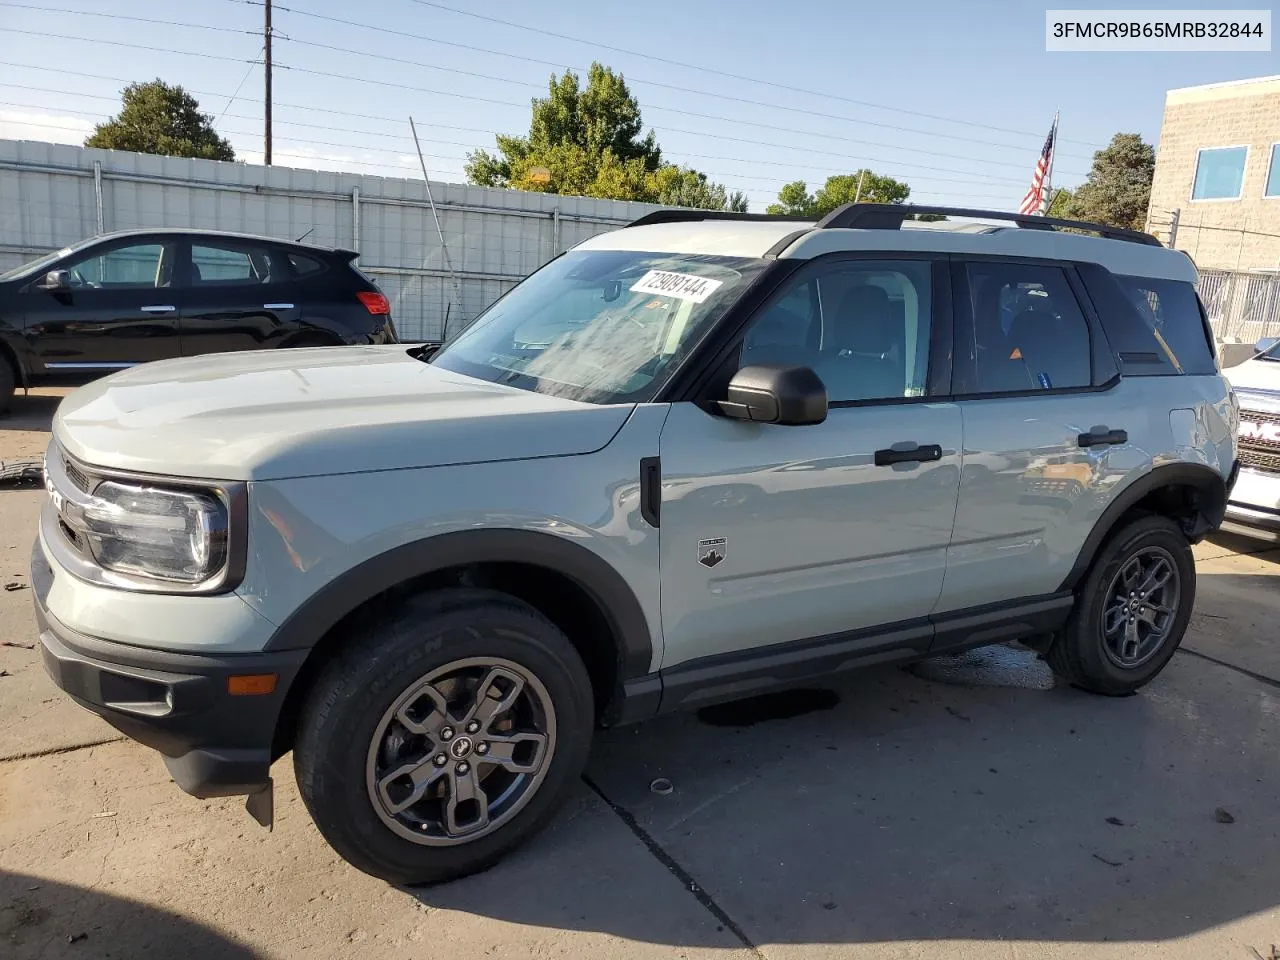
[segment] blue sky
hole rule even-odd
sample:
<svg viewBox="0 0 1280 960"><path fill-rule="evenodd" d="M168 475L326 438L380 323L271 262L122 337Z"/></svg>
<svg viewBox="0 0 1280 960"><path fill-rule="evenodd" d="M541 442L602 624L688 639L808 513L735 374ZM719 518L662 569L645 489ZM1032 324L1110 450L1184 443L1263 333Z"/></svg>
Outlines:
<svg viewBox="0 0 1280 960"><path fill-rule="evenodd" d="M1062 111L1055 183L1070 187L1084 179L1092 153L1118 131L1135 132L1156 143L1166 89L1277 73L1280 53L1047 53L1044 49L1044 5L1022 2L792 0L788 3L567 0L521 3L510 0L275 0L275 163L392 176L416 176L407 116L415 116L432 178L460 182L467 149L493 146L493 132L525 132L530 98L542 92L553 69L585 70L594 58L623 72L669 159L696 167L750 197L752 209L762 209L786 180L805 179L814 188L828 175L866 166L909 182L914 201L1014 209L1023 194L1055 109ZM74 142L116 109L122 81L162 78L192 90L243 159L261 160L262 67L248 63L260 56L262 6L243 0L191 0L163 5L141 0L0 0L0 137ZM468 11L588 41L562 39L453 12ZM137 22L128 17L196 24L215 29ZM1199 9L1241 7L1198 0Z"/></svg>

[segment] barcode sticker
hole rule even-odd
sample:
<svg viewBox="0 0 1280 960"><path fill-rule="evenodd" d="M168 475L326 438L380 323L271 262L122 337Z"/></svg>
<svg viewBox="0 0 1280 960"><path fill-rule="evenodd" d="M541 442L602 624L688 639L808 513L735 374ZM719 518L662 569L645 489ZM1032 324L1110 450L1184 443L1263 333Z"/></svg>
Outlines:
<svg viewBox="0 0 1280 960"><path fill-rule="evenodd" d="M703 302L722 285L722 281L700 276L652 269L629 289L633 292L662 295L699 303Z"/></svg>

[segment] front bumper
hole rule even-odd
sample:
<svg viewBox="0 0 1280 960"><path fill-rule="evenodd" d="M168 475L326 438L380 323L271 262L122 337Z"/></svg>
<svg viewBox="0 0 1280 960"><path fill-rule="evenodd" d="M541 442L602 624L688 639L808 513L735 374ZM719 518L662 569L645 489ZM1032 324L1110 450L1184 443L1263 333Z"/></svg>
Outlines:
<svg viewBox="0 0 1280 960"><path fill-rule="evenodd" d="M199 798L261 793L271 785L269 769L274 756L273 741L287 693L307 654L301 650L254 654L181 654L140 647L82 635L60 623L48 610L47 598L55 576L70 576L52 568L37 539L31 561L31 584L44 664L53 682L75 700L129 737L160 752L173 779L183 790ZM229 676L277 674L274 691L264 695L231 695L228 691Z"/></svg>
<svg viewBox="0 0 1280 960"><path fill-rule="evenodd" d="M1267 540L1280 541L1280 473L1251 469L1247 467L1240 470L1238 480L1230 492L1221 530Z"/></svg>

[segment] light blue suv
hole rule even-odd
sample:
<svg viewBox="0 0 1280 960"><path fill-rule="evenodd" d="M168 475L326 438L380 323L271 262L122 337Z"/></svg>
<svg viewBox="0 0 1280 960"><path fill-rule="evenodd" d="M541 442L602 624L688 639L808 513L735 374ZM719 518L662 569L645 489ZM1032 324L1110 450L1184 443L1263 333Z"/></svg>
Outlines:
<svg viewBox="0 0 1280 960"><path fill-rule="evenodd" d="M866 204L843 207L818 222L666 210L578 245L518 285L433 356L404 345L238 354L160 362L110 376L67 397L55 421L32 577L46 667L64 691L162 755L179 786L198 796L242 794L261 823L272 819L271 763L291 750L302 798L328 842L356 867L393 882L426 883L464 875L494 862L545 822L584 766L593 729L760 692L848 669L1018 639L1038 649L1063 679L1095 694L1129 694L1156 677L1183 638L1196 590L1190 545L1220 524L1237 469L1238 408L1216 360L1188 258L1130 230L990 212ZM920 222L919 212L990 222Z"/></svg>

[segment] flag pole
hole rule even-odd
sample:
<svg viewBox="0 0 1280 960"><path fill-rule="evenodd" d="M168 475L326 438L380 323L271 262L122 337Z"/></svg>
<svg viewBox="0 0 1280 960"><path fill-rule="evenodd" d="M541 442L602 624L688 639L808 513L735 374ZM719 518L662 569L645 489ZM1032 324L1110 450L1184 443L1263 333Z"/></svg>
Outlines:
<svg viewBox="0 0 1280 960"><path fill-rule="evenodd" d="M1056 109L1052 129L1052 139L1048 166L1044 183L1042 187L1042 205L1041 216L1047 216L1052 203L1052 178L1054 162L1058 143L1058 133L1059 113Z"/></svg>

